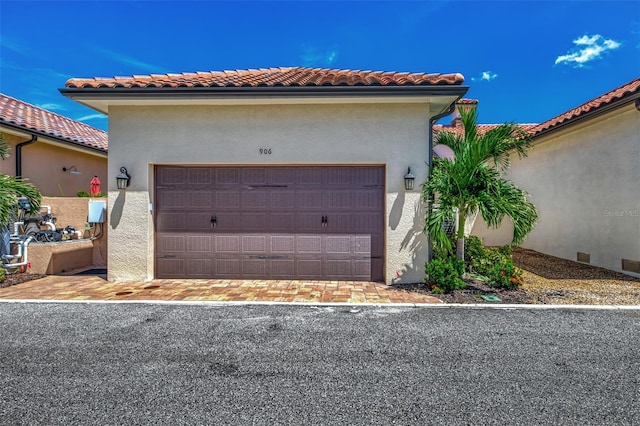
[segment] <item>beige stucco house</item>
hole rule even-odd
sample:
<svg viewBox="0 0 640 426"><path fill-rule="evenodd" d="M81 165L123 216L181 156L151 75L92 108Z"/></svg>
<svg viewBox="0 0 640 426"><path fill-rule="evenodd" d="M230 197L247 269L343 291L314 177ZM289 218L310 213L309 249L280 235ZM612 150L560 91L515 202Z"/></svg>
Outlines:
<svg viewBox="0 0 640 426"><path fill-rule="evenodd" d="M89 192L91 182L95 176L106 182L108 141L107 132L0 93L0 132L10 147L10 156L0 160L0 174L23 177L36 186L43 196L41 206L48 208L56 220L55 226L60 230L70 225L81 233L81 239L63 243L29 244L28 256L13 260L11 264L28 262L28 272L38 274L54 274L92 267L102 268L106 266L106 231L102 225L94 225L90 230L85 228L88 218L90 198L76 198L78 191ZM9 235L4 233L3 240L8 245ZM4 232L14 232L11 226ZM8 250L8 246L0 249Z"/></svg>
<svg viewBox="0 0 640 426"><path fill-rule="evenodd" d="M524 243L524 247L566 259L582 261L594 265L635 275L640 275L640 77L528 130L533 138L533 147L526 159L514 159L506 177L528 191L539 212L539 222ZM486 245L502 245L510 242L513 225L509 222L498 230L489 229L479 217L472 232L482 237Z"/></svg>
<svg viewBox="0 0 640 426"><path fill-rule="evenodd" d="M11 148L10 157L0 161L0 173L12 176L22 176L35 185L44 196L58 196L75 197L78 191L89 191L92 178L97 175L101 179L106 179L108 139L107 132L0 93L0 131Z"/></svg>
<svg viewBox="0 0 640 426"><path fill-rule="evenodd" d="M467 91L460 74L419 74L299 68L275 68L269 69L68 80L62 94L109 116L109 231L108 278L113 281L183 278L365 280L392 282L421 282L428 253L423 228L420 185L426 178L431 142L431 127L437 118L452 111L451 105ZM130 176L129 186L119 191L115 176L125 172ZM406 190L405 179L409 167L415 178L415 188Z"/></svg>

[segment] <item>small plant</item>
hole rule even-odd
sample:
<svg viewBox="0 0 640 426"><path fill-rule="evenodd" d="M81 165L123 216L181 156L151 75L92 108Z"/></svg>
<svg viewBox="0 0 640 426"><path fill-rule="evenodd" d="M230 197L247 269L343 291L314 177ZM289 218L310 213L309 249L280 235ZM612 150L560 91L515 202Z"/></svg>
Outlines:
<svg viewBox="0 0 640 426"><path fill-rule="evenodd" d="M445 258L435 258L425 265L426 280L427 284L431 289L433 293L440 294L447 293L457 289L462 289L466 287L466 283L462 279L464 271L464 264L462 260L459 260L454 257L447 257Z"/></svg>
<svg viewBox="0 0 640 426"><path fill-rule="evenodd" d="M512 289L516 289L523 284L522 270L514 265L513 261L509 259L509 260L495 264L491 270L489 276L489 286L501 288Z"/></svg>
<svg viewBox="0 0 640 426"><path fill-rule="evenodd" d="M0 283L2 283L4 282L6 277L6 273L4 268L0 267Z"/></svg>
<svg viewBox="0 0 640 426"><path fill-rule="evenodd" d="M81 190L76 192L76 197L87 198L106 197L102 192L100 192L94 197L92 197L88 191Z"/></svg>

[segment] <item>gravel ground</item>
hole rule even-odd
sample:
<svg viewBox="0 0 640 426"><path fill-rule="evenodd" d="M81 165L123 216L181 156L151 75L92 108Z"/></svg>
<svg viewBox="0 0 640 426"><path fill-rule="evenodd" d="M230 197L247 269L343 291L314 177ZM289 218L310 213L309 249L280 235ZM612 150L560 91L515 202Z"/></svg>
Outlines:
<svg viewBox="0 0 640 426"><path fill-rule="evenodd" d="M493 295L499 297L502 303L557 304L614 305L640 305L640 279L609 270L559 258L522 248L515 248L513 254L514 263L523 270L524 283L519 290L499 290L492 288L477 280L467 279L468 286L465 290L455 291L450 294L436 295L446 303L494 303L483 300L480 295ZM399 286L407 291L429 292L424 283Z"/></svg>
<svg viewBox="0 0 640 426"><path fill-rule="evenodd" d="M559 258L522 248L514 248L513 257L515 264L523 269L524 285L518 290L498 290L490 287L480 281L469 279L467 289L437 296L446 303L494 303L482 299L480 295L493 295L499 297L502 303L612 305L640 305L640 279L609 270ZM45 275L21 274L7 275L6 281L0 284L0 288L43 277ZM431 293L424 283L394 286L399 289L412 292Z"/></svg>

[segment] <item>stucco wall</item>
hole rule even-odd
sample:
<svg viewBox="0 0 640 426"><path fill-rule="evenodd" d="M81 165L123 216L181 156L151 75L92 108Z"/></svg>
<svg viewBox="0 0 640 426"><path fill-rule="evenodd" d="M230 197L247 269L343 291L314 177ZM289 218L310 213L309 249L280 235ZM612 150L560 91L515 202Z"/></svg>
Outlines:
<svg viewBox="0 0 640 426"><path fill-rule="evenodd" d="M75 197L78 191L89 191L91 179L95 176L99 177L101 181L105 181L107 176L107 156L99 156L45 143L40 139L33 144L27 145L22 148L22 175L35 185L44 196L58 196ZM28 137L15 135L4 132L6 142L11 146L10 157L4 160L0 160L0 173L15 176L15 145L30 139ZM79 175L63 172L62 167L70 168L75 165L82 174Z"/></svg>
<svg viewBox="0 0 640 426"><path fill-rule="evenodd" d="M590 264L621 271L621 259L640 260L640 116L633 104L582 124L572 126L537 139L527 158L513 161L507 177L531 194L531 201L538 207L540 218L538 224L524 243L523 247L571 260L577 260L577 252L590 253ZM507 223L506 228L496 231L487 229L483 221L479 220L472 233L485 237L487 244L498 245L510 242L512 225Z"/></svg>
<svg viewBox="0 0 640 426"><path fill-rule="evenodd" d="M153 279L153 218L149 203L153 201L153 164L386 164L386 185L386 281L422 281L427 251L422 230L423 213L420 209L420 183L426 179L429 104L364 104L312 105L178 106L174 107L130 106L112 106L109 111L109 209L110 213L109 254L109 279L116 281ZM132 176L130 187L125 191L116 190L114 177L124 165ZM416 190L405 193L403 177L409 165L416 176ZM260 155L259 148L271 148L272 155Z"/></svg>

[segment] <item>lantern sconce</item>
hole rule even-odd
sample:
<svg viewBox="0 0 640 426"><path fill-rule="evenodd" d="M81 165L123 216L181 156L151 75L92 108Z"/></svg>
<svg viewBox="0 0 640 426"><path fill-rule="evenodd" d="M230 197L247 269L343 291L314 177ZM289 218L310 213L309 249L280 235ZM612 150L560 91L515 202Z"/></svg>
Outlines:
<svg viewBox="0 0 640 426"><path fill-rule="evenodd" d="M407 173L404 177L405 188L408 192L414 189L414 185L415 177L411 172L411 170L409 166Z"/></svg>
<svg viewBox="0 0 640 426"><path fill-rule="evenodd" d="M62 167L62 171L65 173L68 172L71 174L78 175L82 174L81 173L77 168L76 166L72 166L70 167Z"/></svg>
<svg viewBox="0 0 640 426"><path fill-rule="evenodd" d="M131 178L131 177L128 173L126 168L125 167L121 167L120 169L120 173L116 176L117 186L118 190L123 190L127 188L129 186L129 182Z"/></svg>

